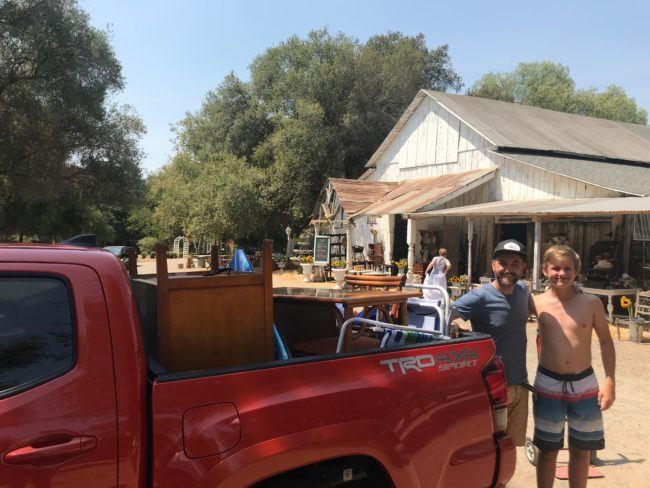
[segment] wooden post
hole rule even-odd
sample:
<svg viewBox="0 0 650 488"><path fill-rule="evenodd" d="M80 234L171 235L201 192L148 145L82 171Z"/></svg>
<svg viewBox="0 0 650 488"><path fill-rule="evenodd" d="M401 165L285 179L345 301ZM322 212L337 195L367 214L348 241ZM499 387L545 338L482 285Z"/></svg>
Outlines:
<svg viewBox="0 0 650 488"><path fill-rule="evenodd" d="M623 273L629 273L630 269L630 256L633 234L634 215L625 215L623 222L624 229L623 230L623 250L622 248L623 256Z"/></svg>
<svg viewBox="0 0 650 488"><path fill-rule="evenodd" d="M472 246L474 227L474 223L472 219L468 218L468 242L467 265L468 287L471 287L472 279Z"/></svg>
<svg viewBox="0 0 650 488"><path fill-rule="evenodd" d="M352 221L349 221L346 230L346 266L348 269L352 269L353 254L352 251L353 227Z"/></svg>
<svg viewBox="0 0 650 488"><path fill-rule="evenodd" d="M128 272L131 278L134 278L138 276L137 263L137 253L135 247L128 247Z"/></svg>
<svg viewBox="0 0 650 488"><path fill-rule="evenodd" d="M495 223L493 218L489 217L486 221L487 230L486 243L486 251L485 270L488 275L491 271L491 267L492 255L494 248L494 229Z"/></svg>
<svg viewBox="0 0 650 488"><path fill-rule="evenodd" d="M542 224L541 220L535 218L534 223L534 230L533 253L533 271L532 276L533 290L537 290L539 282L541 258L540 254L541 250L541 246Z"/></svg>
<svg viewBox="0 0 650 488"><path fill-rule="evenodd" d="M262 264L262 270L264 282L264 316L265 320L264 329L264 347L269 361L274 357L273 310L272 255L272 241L267 239L263 241Z"/></svg>
<svg viewBox="0 0 650 488"><path fill-rule="evenodd" d="M169 297L169 286L166 253L166 247L163 243L156 244L156 264L157 284L156 288L157 296L157 315L158 329L157 334L159 339L158 342L161 345L159 353L164 365L171 360L172 353L169 347L171 340L170 320Z"/></svg>
<svg viewBox="0 0 650 488"><path fill-rule="evenodd" d="M216 272L218 269L220 265L219 258L219 247L221 247L217 245L213 245L211 249L210 268L210 270Z"/></svg>
<svg viewBox="0 0 650 488"><path fill-rule="evenodd" d="M407 282L410 283L413 281L414 268L415 260L415 250L417 227L417 223L413 218L408 218L407 223L407 231L408 259L408 263Z"/></svg>

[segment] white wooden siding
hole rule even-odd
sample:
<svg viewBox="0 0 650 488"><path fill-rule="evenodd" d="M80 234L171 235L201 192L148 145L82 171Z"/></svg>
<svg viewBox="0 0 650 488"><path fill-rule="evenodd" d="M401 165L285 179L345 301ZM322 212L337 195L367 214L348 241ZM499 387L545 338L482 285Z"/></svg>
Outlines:
<svg viewBox="0 0 650 488"><path fill-rule="evenodd" d="M496 201L507 200L564 199L606 197L615 197L622 195L618 192L606 189L579 181L522 163L513 160L493 153L489 154L498 167Z"/></svg>

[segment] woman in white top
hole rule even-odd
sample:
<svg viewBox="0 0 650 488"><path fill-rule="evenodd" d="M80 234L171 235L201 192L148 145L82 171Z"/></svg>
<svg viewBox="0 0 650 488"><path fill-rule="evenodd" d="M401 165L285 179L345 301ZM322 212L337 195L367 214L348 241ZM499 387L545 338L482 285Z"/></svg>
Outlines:
<svg viewBox="0 0 650 488"><path fill-rule="evenodd" d="M429 264L425 272L425 276L424 285L436 285L446 290L447 288L447 281L446 274L451 268L451 262L446 258L447 250L444 248L439 248L439 255L434 257ZM424 298L433 300L438 299L442 299L442 294L436 290L428 290L424 289L423 294Z"/></svg>

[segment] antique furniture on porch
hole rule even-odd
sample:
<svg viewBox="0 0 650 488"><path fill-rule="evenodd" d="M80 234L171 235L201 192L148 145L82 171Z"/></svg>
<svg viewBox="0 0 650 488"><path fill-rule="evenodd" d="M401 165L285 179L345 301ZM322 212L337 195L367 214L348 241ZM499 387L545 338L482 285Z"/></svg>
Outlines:
<svg viewBox="0 0 650 488"><path fill-rule="evenodd" d="M390 304L397 304L400 309L400 321L406 326L408 317L406 306L407 298L420 296L420 291L387 291L379 290L363 291L307 288L285 288L273 288L274 314L278 330L294 355L310 355L331 354L336 351L339 329L343 322L353 316L355 307L378 307ZM353 351L378 347L378 341L360 335L348 337L345 346L345 351Z"/></svg>
<svg viewBox="0 0 650 488"><path fill-rule="evenodd" d="M621 289L609 289L591 288L583 287L583 292L591 294L598 296L607 297L607 305L608 319L610 324L613 324L613 315L614 307L612 299L615 296L620 296L633 295L638 296L638 294L641 290L637 288Z"/></svg>

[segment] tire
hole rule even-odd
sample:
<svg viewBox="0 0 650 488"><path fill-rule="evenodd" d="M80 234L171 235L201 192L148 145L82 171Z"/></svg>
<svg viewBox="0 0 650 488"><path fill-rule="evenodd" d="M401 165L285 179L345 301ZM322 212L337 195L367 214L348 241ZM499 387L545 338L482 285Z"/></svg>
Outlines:
<svg viewBox="0 0 650 488"><path fill-rule="evenodd" d="M537 447L533 443L531 439L527 437L524 446L524 452L527 459L533 466L536 466L538 461L539 455L539 451Z"/></svg>

